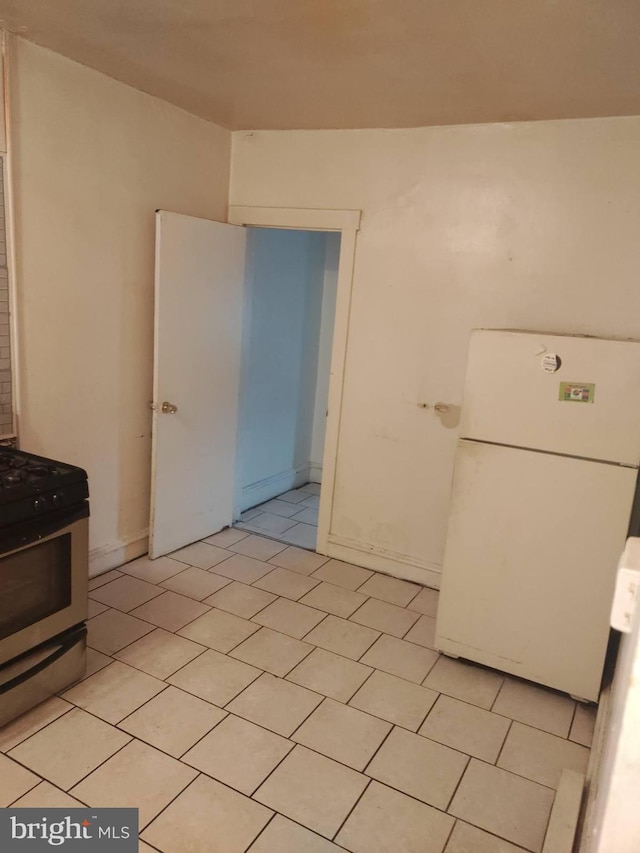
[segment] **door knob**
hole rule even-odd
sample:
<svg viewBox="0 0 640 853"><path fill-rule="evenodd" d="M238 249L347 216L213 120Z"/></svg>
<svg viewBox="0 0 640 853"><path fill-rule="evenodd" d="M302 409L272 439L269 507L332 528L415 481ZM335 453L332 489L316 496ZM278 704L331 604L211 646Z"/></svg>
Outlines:
<svg viewBox="0 0 640 853"><path fill-rule="evenodd" d="M162 413L171 414L175 414L178 410L177 406L166 401L162 403L161 408Z"/></svg>

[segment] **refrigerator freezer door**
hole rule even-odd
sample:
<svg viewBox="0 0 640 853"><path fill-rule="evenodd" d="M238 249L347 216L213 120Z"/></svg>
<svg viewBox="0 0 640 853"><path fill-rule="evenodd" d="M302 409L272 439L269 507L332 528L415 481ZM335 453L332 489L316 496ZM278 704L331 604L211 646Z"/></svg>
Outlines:
<svg viewBox="0 0 640 853"><path fill-rule="evenodd" d="M640 343L533 333L476 330L472 332L461 420L461 436L479 440L637 466L640 459Z"/></svg>
<svg viewBox="0 0 640 853"><path fill-rule="evenodd" d="M446 653L473 660L588 700L597 700L609 632L609 620L618 556L624 547L637 474L632 468L461 440L458 447L436 632L436 647Z"/></svg>

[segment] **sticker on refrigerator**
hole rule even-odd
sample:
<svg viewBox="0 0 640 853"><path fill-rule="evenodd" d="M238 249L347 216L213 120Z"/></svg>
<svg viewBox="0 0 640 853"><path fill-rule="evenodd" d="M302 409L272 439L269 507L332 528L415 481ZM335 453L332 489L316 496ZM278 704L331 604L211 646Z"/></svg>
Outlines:
<svg viewBox="0 0 640 853"><path fill-rule="evenodd" d="M560 368L562 363L560 356L554 353L548 353L544 355L542 362L542 366L545 371L551 373L557 372Z"/></svg>
<svg viewBox="0 0 640 853"><path fill-rule="evenodd" d="M595 383L576 383L560 382L559 401L590 403L594 403Z"/></svg>

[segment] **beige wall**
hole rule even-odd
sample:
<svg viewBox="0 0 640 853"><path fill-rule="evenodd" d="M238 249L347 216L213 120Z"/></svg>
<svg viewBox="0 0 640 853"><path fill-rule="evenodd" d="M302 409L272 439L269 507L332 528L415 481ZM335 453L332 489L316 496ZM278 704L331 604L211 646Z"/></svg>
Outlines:
<svg viewBox="0 0 640 853"><path fill-rule="evenodd" d="M241 132L233 134L230 203L244 205L363 209L362 227L358 236L331 540L351 546L353 559L369 565L372 553L386 558L388 567L418 566L427 571L415 575L436 584L442 561L456 433L455 416L437 416L432 405L440 401L460 406L469 331L476 326L640 337L640 118L628 118L396 130Z"/></svg>
<svg viewBox="0 0 640 853"><path fill-rule="evenodd" d="M148 521L153 337L154 212L157 207L208 218L226 219L230 137L229 132L26 41L17 41L12 47L11 80L12 135L16 197L17 276L21 406L18 426L23 449L82 465L88 470L92 508L91 542L93 571L143 552Z"/></svg>

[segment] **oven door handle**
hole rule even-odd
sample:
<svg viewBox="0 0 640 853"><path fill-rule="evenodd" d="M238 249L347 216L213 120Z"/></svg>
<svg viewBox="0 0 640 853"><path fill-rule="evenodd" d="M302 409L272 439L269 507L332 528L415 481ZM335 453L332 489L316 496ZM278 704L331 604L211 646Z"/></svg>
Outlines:
<svg viewBox="0 0 640 853"><path fill-rule="evenodd" d="M58 648L52 654L40 661L31 668L21 673L12 679L0 685L0 696L5 693L45 670L66 654L77 645L85 641L87 630L85 626L81 629L73 632L73 634L62 642Z"/></svg>

